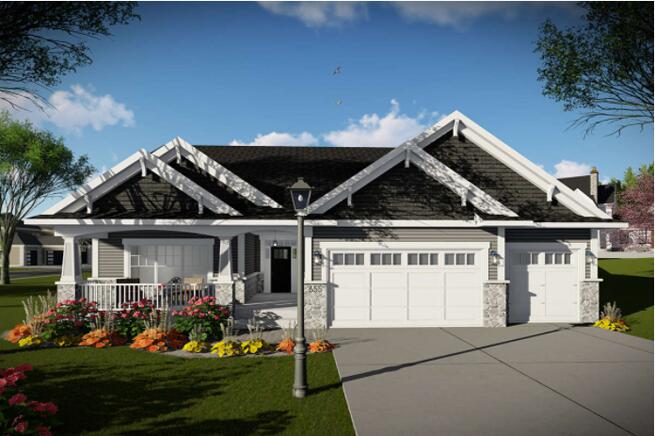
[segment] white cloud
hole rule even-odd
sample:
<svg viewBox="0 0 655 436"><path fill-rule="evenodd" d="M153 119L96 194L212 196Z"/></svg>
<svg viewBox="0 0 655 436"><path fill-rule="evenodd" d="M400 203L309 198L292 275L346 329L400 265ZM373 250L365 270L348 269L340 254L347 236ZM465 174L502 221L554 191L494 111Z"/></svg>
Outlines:
<svg viewBox="0 0 655 436"><path fill-rule="evenodd" d="M88 125L98 132L105 127L120 124L125 127L134 126L134 113L123 104L118 102L109 94L99 96L79 85L73 85L69 90L57 90L48 99L50 106L44 106L42 110L25 99L16 99L15 103L29 110L12 112L13 116L31 121L39 125L45 122L49 122L62 129L79 132ZM10 104L0 100L0 108L11 109Z"/></svg>
<svg viewBox="0 0 655 436"><path fill-rule="evenodd" d="M375 113L363 115L359 120L350 120L344 129L330 131L324 134L316 136L308 132L304 132L297 134L276 131L266 134L259 134L251 141L247 142L236 140L231 141L229 145L258 145L281 146L319 146L319 137L324 140L325 145L341 147L394 147L422 132L426 127L437 119L439 113L422 111L414 117L400 113L400 104L392 98L389 113L382 115Z"/></svg>
<svg viewBox="0 0 655 436"><path fill-rule="evenodd" d="M588 175L592 169L591 165L584 163L580 163L572 161L567 160L563 160L558 163L554 165L555 171L554 176L557 178L573 177L575 176Z"/></svg>
<svg viewBox="0 0 655 436"><path fill-rule="evenodd" d="M486 15L499 14L506 18L514 18L518 13L518 9L522 7L520 3L512 2L468 2L443 1L439 2L392 2L393 6L401 16L410 21L418 21L431 23L443 26L449 26L457 28L465 27L478 18Z"/></svg>
<svg viewBox="0 0 655 436"><path fill-rule="evenodd" d="M230 145L254 145L277 146L313 146L318 145L318 139L306 131L296 135L289 133L274 131L264 135L258 134L251 142L245 143L238 140L234 140L230 142Z"/></svg>
<svg viewBox="0 0 655 436"><path fill-rule="evenodd" d="M259 2L260 6L273 14L286 16L296 18L309 27L335 27L367 16L366 4L359 2L308 2L300 1L298 2Z"/></svg>
<svg viewBox="0 0 655 436"><path fill-rule="evenodd" d="M400 106L396 100L392 98L390 111L382 117L376 113L363 115L358 121L350 121L346 129L331 131L323 136L326 142L332 145L342 147L355 146L388 147L396 146L425 130L427 125L422 122L425 118L424 112L414 118L400 113ZM431 116L436 115L432 112Z"/></svg>

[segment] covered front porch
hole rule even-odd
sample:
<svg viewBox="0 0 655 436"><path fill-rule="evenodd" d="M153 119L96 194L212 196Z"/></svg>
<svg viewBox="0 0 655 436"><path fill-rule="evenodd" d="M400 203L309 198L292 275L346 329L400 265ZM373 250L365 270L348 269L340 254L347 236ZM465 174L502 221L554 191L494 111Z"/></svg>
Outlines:
<svg viewBox="0 0 655 436"><path fill-rule="evenodd" d="M55 231L65 239L61 278L57 283L59 301L82 297L97 302L100 310L119 310L124 304L144 299L151 300L158 309L178 309L194 297L214 296L219 304L228 305L236 303L235 318L249 319L256 315L269 327L284 327L296 319L295 308L296 273L298 252L295 225L267 226L255 227L208 225L167 226L163 225L103 226L55 227ZM93 261L91 277L82 278L79 248L79 241L84 239L92 240ZM305 250L303 266L306 285L313 285L311 248ZM321 304L323 313L327 310L327 296L324 290ZM311 247L311 228L305 239L306 246ZM320 319L327 319L326 312Z"/></svg>

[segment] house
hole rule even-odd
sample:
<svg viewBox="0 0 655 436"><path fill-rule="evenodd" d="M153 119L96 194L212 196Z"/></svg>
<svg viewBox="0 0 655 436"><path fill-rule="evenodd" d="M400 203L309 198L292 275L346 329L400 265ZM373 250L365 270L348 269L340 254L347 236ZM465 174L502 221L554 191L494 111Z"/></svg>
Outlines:
<svg viewBox="0 0 655 436"><path fill-rule="evenodd" d="M111 308L133 299L146 297L163 306L182 304L189 295L215 295L221 303L230 303L233 289L240 303L275 301L282 295L291 297L296 288L296 259L301 255L307 316L312 324L339 327L439 326L501 326L517 322L593 322L598 318L599 290L597 259L600 229L626 227L614 221L588 197L562 183L459 112L454 112L412 139L394 148L263 147L251 146L193 146L178 137L151 152L141 150L71 194L43 214L27 221L31 224L49 226L64 239L64 262L57 292L60 299L84 296ZM297 251L296 220L287 188L301 176L314 188L306 212L303 254ZM81 238L92 239L92 278L81 280L76 243Z"/></svg>
<svg viewBox="0 0 655 436"><path fill-rule="evenodd" d="M12 248L9 256L10 267L41 266L56 266L62 264L64 242L62 238L54 235L52 229L45 229L38 226L24 224L20 222L16 229L12 244ZM90 260L86 245L82 244L80 248L80 260L82 264L87 265Z"/></svg>
<svg viewBox="0 0 655 436"><path fill-rule="evenodd" d="M610 217L614 217L617 211L616 196L616 186L612 184L600 184L598 180L598 171L594 166L589 175L578 176L558 179L574 190L578 189L583 193L595 201L598 207ZM652 250L653 235L650 230L631 226L626 229L604 229L600 231L600 248L610 250Z"/></svg>

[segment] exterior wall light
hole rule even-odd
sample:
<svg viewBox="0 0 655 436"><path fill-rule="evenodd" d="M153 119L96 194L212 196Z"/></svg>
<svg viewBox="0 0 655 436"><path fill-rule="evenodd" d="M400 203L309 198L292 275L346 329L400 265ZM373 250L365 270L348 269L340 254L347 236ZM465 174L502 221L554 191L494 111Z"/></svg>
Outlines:
<svg viewBox="0 0 655 436"><path fill-rule="evenodd" d="M322 265L322 255L320 251L318 250L317 250L313 252L313 264L316 265Z"/></svg>
<svg viewBox="0 0 655 436"><path fill-rule="evenodd" d="M586 264L590 264L590 265L594 263L595 257L594 253L589 249L588 248L585 252L585 258Z"/></svg>
<svg viewBox="0 0 655 436"><path fill-rule="evenodd" d="M499 265L501 258L500 254L495 250L491 249L489 253L490 258L493 265Z"/></svg>

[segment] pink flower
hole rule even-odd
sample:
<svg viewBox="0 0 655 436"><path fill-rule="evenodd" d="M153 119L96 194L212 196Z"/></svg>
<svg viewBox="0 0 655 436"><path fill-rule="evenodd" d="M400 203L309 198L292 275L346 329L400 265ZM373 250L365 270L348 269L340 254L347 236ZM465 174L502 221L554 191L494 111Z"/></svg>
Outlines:
<svg viewBox="0 0 655 436"><path fill-rule="evenodd" d="M37 431L39 436L52 436L52 433L49 428L42 425L41 425L37 427Z"/></svg>
<svg viewBox="0 0 655 436"><path fill-rule="evenodd" d="M24 421L19 421L18 423L14 425L14 431L17 433L23 433L27 430L28 426L28 423Z"/></svg>
<svg viewBox="0 0 655 436"><path fill-rule="evenodd" d="M25 402L27 398L27 396L21 393L18 393L13 395L13 396L9 398L8 403L11 406L18 404L21 404Z"/></svg>
<svg viewBox="0 0 655 436"><path fill-rule="evenodd" d="M58 408L55 404L51 402L46 402L48 403L44 403L45 409L46 411L52 415L54 415L57 413L58 409Z"/></svg>

